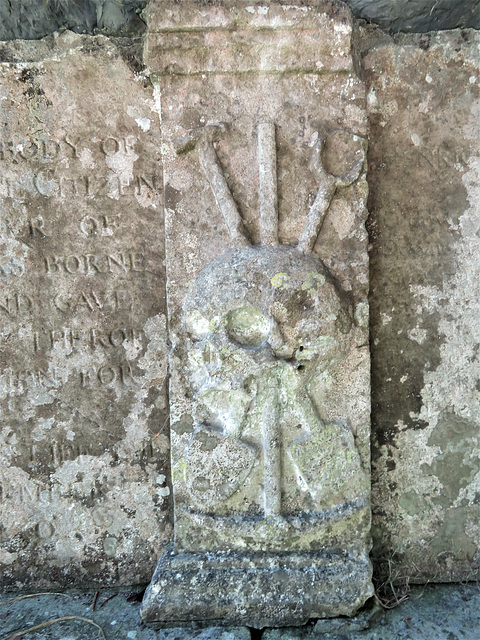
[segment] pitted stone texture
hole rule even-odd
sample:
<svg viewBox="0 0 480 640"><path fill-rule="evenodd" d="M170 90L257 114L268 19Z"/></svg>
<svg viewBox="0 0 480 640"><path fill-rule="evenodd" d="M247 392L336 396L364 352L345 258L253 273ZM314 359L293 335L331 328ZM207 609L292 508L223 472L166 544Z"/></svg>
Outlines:
<svg viewBox="0 0 480 640"><path fill-rule="evenodd" d="M80 37L68 32L51 40L50 57L44 58L45 45L19 43L20 50L30 50L29 63L3 63L0 85L1 134L0 141L0 284L0 462L1 579L4 585L44 586L53 584L130 583L148 578L163 541L169 536L168 440L164 428L166 421L166 326L164 297L162 199L157 119L148 82L128 67L129 54L100 38Z"/></svg>
<svg viewBox="0 0 480 640"><path fill-rule="evenodd" d="M345 7L324 3L273 3L251 6L244 3L153 2L145 57L160 96L166 197L166 238L171 380L170 385L172 468L175 503L174 573L164 556L143 606L150 621L202 619L206 584L211 581L210 593L219 592L216 615L234 623L246 606L249 621L289 624L317 615L351 614L371 593L369 578L369 381L365 151L366 122L364 87L353 70L351 54L351 19ZM205 574L189 558L232 553L231 565L212 564ZM284 617L279 595L283 560L289 583ZM303 553L310 558L316 586L310 584ZM275 588L268 592L269 573L261 563L270 561ZM186 601L174 595L190 584ZM337 560L342 557L358 559L358 565ZM159 583L172 585L164 595Z"/></svg>
<svg viewBox="0 0 480 640"><path fill-rule="evenodd" d="M373 479L375 551L378 565L383 562L390 579L441 580L468 580L479 574L480 541L478 493L480 489L480 362L478 357L480 298L480 264L478 248L480 221L480 150L479 33L457 31L418 37L403 37L380 45L364 58L371 128L370 165L372 257L372 325L374 445Z"/></svg>
<svg viewBox="0 0 480 640"><path fill-rule="evenodd" d="M204 624L240 624L259 629L268 626L304 625L312 618L350 615L366 602L365 594L372 595L369 557L337 553L244 554L226 553L203 554L185 553L176 554L168 547L161 556L151 584L147 590L141 612L142 621L157 628L163 626L161 620L168 621L168 625L187 623L192 620L200 620Z"/></svg>

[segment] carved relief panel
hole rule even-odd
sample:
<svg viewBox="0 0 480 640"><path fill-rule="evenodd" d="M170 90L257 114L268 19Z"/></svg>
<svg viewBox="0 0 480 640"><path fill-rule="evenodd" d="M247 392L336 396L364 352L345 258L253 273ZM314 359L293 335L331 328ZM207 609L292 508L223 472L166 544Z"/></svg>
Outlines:
<svg viewBox="0 0 480 640"><path fill-rule="evenodd" d="M347 175L335 178L323 166L324 134L316 135L310 151L319 185L296 246L279 242L276 135L274 122L251 123L257 135L259 244L251 241L217 155L214 140L226 127L208 125L190 131L172 141L177 153L194 152L221 213L229 236L224 252L204 267L190 284L173 329L175 345L172 354L182 401L180 419L173 422L172 438L177 454L173 467L176 504L176 548L196 550L228 549L283 550L323 548L339 528L349 521L352 544L368 511L369 481L355 442L350 412L328 412L328 397L338 395L338 377L359 362L354 351L364 337L364 329L358 325L351 291L345 291L323 261L311 253L337 188L346 188L358 180L364 167L363 140L351 135L355 150Z"/></svg>
<svg viewBox="0 0 480 640"><path fill-rule="evenodd" d="M143 610L145 620L169 617L162 589L183 576L192 557L222 558L225 553L253 563L256 580L268 579L251 555L262 552L271 563L280 560L324 572L325 553L362 565L353 581L357 586L341 605L308 604L303 615L332 615L349 612L369 595L369 419L368 278L366 211L364 87L351 68L349 14L336 14L330 6L254 5L223 3L202 10L196 2L170 7L159 1L152 7L147 52L149 66L157 73L161 108L165 193L167 291L169 319L172 474L175 509L173 557L161 559ZM222 570L212 565L198 580L206 589L217 583ZM192 593L169 619L190 618L188 599L198 604L199 595ZM218 617L237 620L230 604ZM247 595L237 606L248 610ZM259 624L259 613L249 620Z"/></svg>

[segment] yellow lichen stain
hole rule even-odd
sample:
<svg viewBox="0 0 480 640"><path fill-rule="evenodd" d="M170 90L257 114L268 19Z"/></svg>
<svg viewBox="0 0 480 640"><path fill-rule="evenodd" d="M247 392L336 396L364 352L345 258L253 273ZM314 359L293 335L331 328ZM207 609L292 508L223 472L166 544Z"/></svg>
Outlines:
<svg viewBox="0 0 480 640"><path fill-rule="evenodd" d="M281 272L274 275L270 280L271 284L274 288L282 289L287 289L290 284L290 276L286 273Z"/></svg>
<svg viewBox="0 0 480 640"><path fill-rule="evenodd" d="M209 326L209 332L213 332L217 331L220 326L221 322L221 321L220 317L216 316L211 319Z"/></svg>
<svg viewBox="0 0 480 640"><path fill-rule="evenodd" d="M314 272L310 272L307 277L306 281L301 286L302 291L308 291L317 288L319 288L324 285L326 280L324 275Z"/></svg>
<svg viewBox="0 0 480 640"><path fill-rule="evenodd" d="M178 460L176 465L172 466L171 472L172 478L172 482L174 483L178 481L182 481L186 482L187 476L187 466L184 456Z"/></svg>

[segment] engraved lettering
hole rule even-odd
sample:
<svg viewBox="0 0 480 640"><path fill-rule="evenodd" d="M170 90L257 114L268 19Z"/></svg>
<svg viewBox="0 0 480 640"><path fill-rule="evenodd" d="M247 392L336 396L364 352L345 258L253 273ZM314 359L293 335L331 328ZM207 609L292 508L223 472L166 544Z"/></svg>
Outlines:
<svg viewBox="0 0 480 640"><path fill-rule="evenodd" d="M127 384L127 380L133 377L131 366L128 363L120 365L120 378L123 384Z"/></svg>
<svg viewBox="0 0 480 640"><path fill-rule="evenodd" d="M124 385L131 384L134 380L133 372L130 363L122 363L122 364L110 366L106 365L97 369L93 368L89 368L80 370L80 382L82 387L92 386L96 384L107 385L117 382L119 382Z"/></svg>
<svg viewBox="0 0 480 640"><path fill-rule="evenodd" d="M34 177L34 185L39 194L45 197L51 197L58 188L58 183L52 178L54 177L53 170L49 169L38 172Z"/></svg>
<svg viewBox="0 0 480 640"><path fill-rule="evenodd" d="M76 158L77 156L78 158L77 150L78 144L80 139L78 138L73 142L69 140L68 140L65 136L64 141L68 147L72 150L72 157Z"/></svg>
<svg viewBox="0 0 480 640"><path fill-rule="evenodd" d="M24 504L39 503L48 504L57 501L62 494L61 487L57 485L47 486L36 484L28 486L14 481L0 483L0 501L9 501ZM52 460L57 466L59 463L59 459L52 456ZM32 455L35 455L35 447L33 447Z"/></svg>
<svg viewBox="0 0 480 640"><path fill-rule="evenodd" d="M87 236L92 236L100 233L103 235L113 235L113 229L118 228L119 219L118 215L111 216L103 215L98 219L91 216L86 216L80 221L79 225L82 232Z"/></svg>
<svg viewBox="0 0 480 640"><path fill-rule="evenodd" d="M134 196L139 193L137 187L136 180L134 180L121 185L121 195L123 196L127 196L131 197Z"/></svg>
<svg viewBox="0 0 480 640"><path fill-rule="evenodd" d="M82 292L79 297L78 300L77 305L77 309L82 306L83 306L87 307L90 311L94 310L94 307L92 303L86 295Z"/></svg>
<svg viewBox="0 0 480 640"><path fill-rule="evenodd" d="M103 366L99 369L97 374L99 381L103 384L110 384L116 380L116 373L112 367Z"/></svg>
<svg viewBox="0 0 480 640"><path fill-rule="evenodd" d="M100 267L98 265L96 261L97 257L91 254L86 254L86 267L87 271L95 271L101 273L102 271Z"/></svg>
<svg viewBox="0 0 480 640"><path fill-rule="evenodd" d="M67 272L71 274L76 273L80 270L81 265L80 258L74 255L70 255L72 256L67 256L64 263L64 267Z"/></svg>
<svg viewBox="0 0 480 640"><path fill-rule="evenodd" d="M102 225L102 226L105 230L109 230L113 229L118 228L119 219L119 215L109 216L105 215L101 217Z"/></svg>
<svg viewBox="0 0 480 640"><path fill-rule="evenodd" d="M60 145L58 141L52 139L42 140L42 159L45 161L50 161L57 157L59 153L60 149Z"/></svg>
<svg viewBox="0 0 480 640"><path fill-rule="evenodd" d="M104 347L108 347L108 341L102 336L98 335L96 330L95 329L91 329L91 344L93 348L97 347L97 345L100 345Z"/></svg>
<svg viewBox="0 0 480 640"><path fill-rule="evenodd" d="M4 391L9 395L20 395L26 392L28 389L57 387L62 381L56 369L52 367L51 371L39 369L31 370L21 370L15 371L9 368L0 372L0 383Z"/></svg>
<svg viewBox="0 0 480 640"><path fill-rule="evenodd" d="M95 187L95 191L94 195L99 196L105 196L109 195L109 182L106 176L101 176L97 178L97 179Z"/></svg>
<svg viewBox="0 0 480 640"><path fill-rule="evenodd" d="M127 342L135 342L142 341L145 332L140 328L120 326L102 332L94 328L82 330L65 327L60 330L52 329L31 332L33 347L35 352L48 350L59 346L69 351L75 348L79 348L86 347L93 350L98 348L109 349L120 347ZM48 376L48 372L41 371L43 375Z"/></svg>
<svg viewBox="0 0 480 640"><path fill-rule="evenodd" d="M29 220L29 234L31 238L45 238L44 227L44 221L40 218L36 219Z"/></svg>
<svg viewBox="0 0 480 640"><path fill-rule="evenodd" d="M99 299L97 295L93 290L90 294L96 305L99 309L103 309L105 302L102 303Z"/></svg>
<svg viewBox="0 0 480 640"><path fill-rule="evenodd" d="M26 159L31 159L37 156L39 149L38 144L32 140L24 140L17 146L18 154L21 158Z"/></svg>
<svg viewBox="0 0 480 640"><path fill-rule="evenodd" d="M122 289L118 289L109 294L100 294L95 291L81 291L77 294L59 294L54 298L53 303L55 308L63 313L72 312L76 312L80 306L91 311L103 310L108 311L112 311L131 310L133 306L133 300L131 294L127 291Z"/></svg>
<svg viewBox="0 0 480 640"><path fill-rule="evenodd" d="M78 195L77 185L77 181L73 178L69 178L61 177L60 180L60 187L59 192L61 197L64 197L70 195L74 197Z"/></svg>
<svg viewBox="0 0 480 640"><path fill-rule="evenodd" d="M124 142L125 150L127 153L134 150L136 142L136 137L132 135L130 135L125 137Z"/></svg>
<svg viewBox="0 0 480 640"><path fill-rule="evenodd" d="M49 331L50 345L52 349L59 343L63 343L64 348L68 348L69 344L68 335L68 330L61 331L51 330Z"/></svg>
<svg viewBox="0 0 480 640"><path fill-rule="evenodd" d="M127 270L126 257L124 254L120 254L120 257L116 257L112 255L107 255L107 259L108 267L109 272L112 272L112 266L115 265L122 269L126 272Z"/></svg>
<svg viewBox="0 0 480 640"><path fill-rule="evenodd" d="M131 271L145 271L144 260L144 255L145 254L141 253L132 252L129 254L130 260Z"/></svg>
<svg viewBox="0 0 480 640"><path fill-rule="evenodd" d="M0 184L5 188L6 186L7 196L8 197L13 197L14 191L12 181L8 178L7 178L3 176L0 179Z"/></svg>
<svg viewBox="0 0 480 640"><path fill-rule="evenodd" d="M0 311L2 311L11 317L15 317L18 315L28 312L32 309L33 305L32 299L25 294L20 293L9 296L0 299Z"/></svg>
<svg viewBox="0 0 480 640"><path fill-rule="evenodd" d="M101 149L106 156L114 155L116 153L120 150L120 144L117 139L112 137L108 137L101 142Z"/></svg>
<svg viewBox="0 0 480 640"><path fill-rule="evenodd" d="M14 258L9 262L0 265L0 276L6 278L10 276L18 277L22 276L24 272L24 268L23 263L18 260Z"/></svg>
<svg viewBox="0 0 480 640"><path fill-rule="evenodd" d="M115 310L131 310L133 307L133 300L130 294L125 290L117 290L114 292Z"/></svg>
<svg viewBox="0 0 480 640"><path fill-rule="evenodd" d="M62 258L61 257L53 256L45 256L46 273L58 273L60 270L60 266L59 262L60 262Z"/></svg>
<svg viewBox="0 0 480 640"><path fill-rule="evenodd" d="M87 197L91 197L95 194L92 193L91 186L91 177L89 176L84 176L83 181L84 179L85 189L85 193Z"/></svg>
<svg viewBox="0 0 480 640"><path fill-rule="evenodd" d="M136 180L137 184L137 192L140 196L142 189L143 184L149 189L155 192L157 191L157 175L153 174L147 177L142 175L137 176Z"/></svg>
<svg viewBox="0 0 480 640"><path fill-rule="evenodd" d="M39 489L38 485L30 485L26 484L22 485L22 489L23 499L24 502L37 502L39 495Z"/></svg>
<svg viewBox="0 0 480 640"><path fill-rule="evenodd" d="M113 329L109 334L109 340L112 345L114 347L122 345L123 343L126 339L126 335L123 329L119 328L117 329Z"/></svg>
<svg viewBox="0 0 480 640"><path fill-rule="evenodd" d="M80 379L81 385L82 387L86 387L90 383L91 377L91 371L89 370L81 370L80 373Z"/></svg>
<svg viewBox="0 0 480 640"><path fill-rule="evenodd" d="M70 308L71 296L63 294L59 294L55 297L54 302L54 306L59 310L63 312L66 312L70 310Z"/></svg>
<svg viewBox="0 0 480 640"><path fill-rule="evenodd" d="M5 141L0 141L0 160L10 159L14 157L15 157L16 153L14 149L14 146L13 141L3 142Z"/></svg>
<svg viewBox="0 0 480 640"><path fill-rule="evenodd" d="M94 218L90 216L85 216L80 223L80 228L83 233L88 236L91 235L96 235L98 232L99 225L98 221Z"/></svg>
<svg viewBox="0 0 480 640"><path fill-rule="evenodd" d="M127 253L107 254L102 255L92 254L61 256L46 256L45 261L46 273L53 274L64 273L75 274L79 273L90 275L97 273L108 273L129 272L127 271L137 272L146 270L145 257L145 253L132 251Z"/></svg>

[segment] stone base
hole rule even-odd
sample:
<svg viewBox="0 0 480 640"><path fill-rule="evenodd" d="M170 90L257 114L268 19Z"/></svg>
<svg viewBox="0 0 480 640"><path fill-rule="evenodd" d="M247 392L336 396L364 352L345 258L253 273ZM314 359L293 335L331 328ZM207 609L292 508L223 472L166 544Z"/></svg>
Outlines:
<svg viewBox="0 0 480 640"><path fill-rule="evenodd" d="M146 592L141 609L141 617L145 623L158 628L199 622L211 625L239 625L260 628L268 626L295 626L307 623L310 619L340 616L352 616L373 593L371 578L371 564L367 556L342 553L275 553L241 554L237 553L175 554L171 546L161 556L151 583Z"/></svg>

